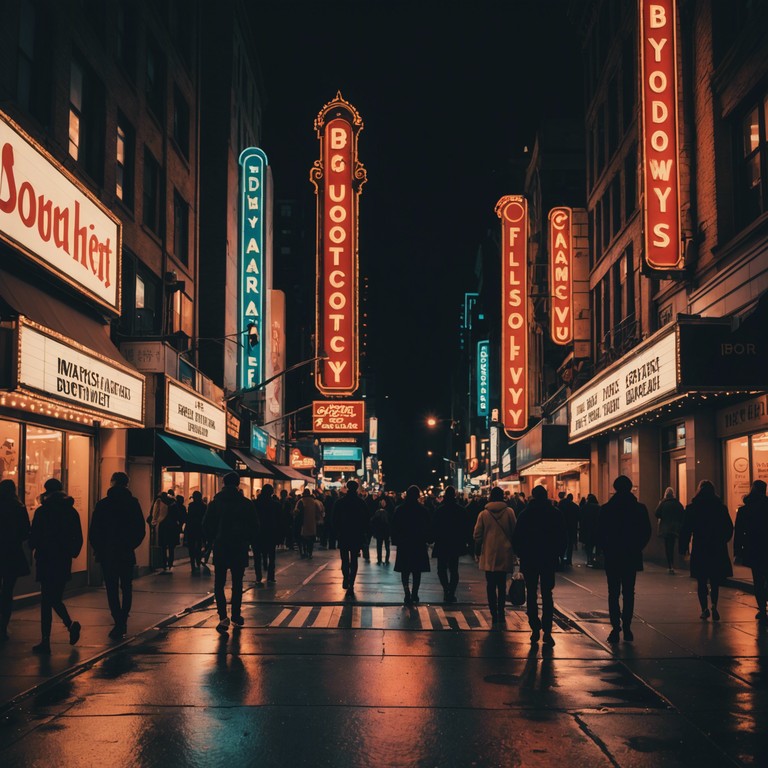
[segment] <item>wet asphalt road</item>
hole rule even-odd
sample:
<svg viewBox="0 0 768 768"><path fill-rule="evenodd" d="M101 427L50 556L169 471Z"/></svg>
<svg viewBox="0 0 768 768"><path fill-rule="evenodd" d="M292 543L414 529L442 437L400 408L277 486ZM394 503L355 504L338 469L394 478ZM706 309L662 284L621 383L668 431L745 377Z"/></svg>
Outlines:
<svg viewBox="0 0 768 768"><path fill-rule="evenodd" d="M524 611L509 609L505 630L493 629L484 602L484 581L469 557L463 563L458 605L443 606L435 573L425 575L418 608L402 608L399 576L389 568L361 562L356 601L345 601L335 554L320 550L310 562L285 551L278 554L278 584L267 589L248 585L244 607L245 627L220 637L214 629L217 618L206 592L212 585L198 583L198 606L168 622L162 622L102 655L82 650L77 667L0 709L0 765L4 768L43 766L441 766L695 766L768 765L768 639L755 623L753 597L736 589L722 590L720 625L698 620L694 581L649 566L639 579L635 642L608 647L604 573L579 566L559 575L555 594L559 612L553 650L531 645ZM181 565L167 580L190 580ZM161 576L153 576L158 589L166 589Z"/></svg>

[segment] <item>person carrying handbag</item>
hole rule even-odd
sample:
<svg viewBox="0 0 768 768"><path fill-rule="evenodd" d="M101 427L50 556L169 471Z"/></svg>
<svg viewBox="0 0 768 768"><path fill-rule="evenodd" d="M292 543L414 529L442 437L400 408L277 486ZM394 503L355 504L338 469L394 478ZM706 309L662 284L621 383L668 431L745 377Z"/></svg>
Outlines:
<svg viewBox="0 0 768 768"><path fill-rule="evenodd" d="M514 553L512 547L512 538L516 523L515 513L504 501L503 490L498 486L491 489L488 502L478 516L473 535L476 547L480 548L478 559L479 568L485 572L488 602L493 624L503 625L505 618L506 584L507 574L514 571Z"/></svg>
<svg viewBox="0 0 768 768"><path fill-rule="evenodd" d="M520 514L512 539L514 551L520 557L520 566L525 580L527 597L527 612L531 634L531 643L537 643L543 630L543 644L554 647L555 642L552 636L553 616L554 612L553 593L556 571L560 556L567 542L568 532L562 512L552 504L543 485L537 485L532 489L530 501ZM541 617L538 611L538 593L540 587L542 602Z"/></svg>

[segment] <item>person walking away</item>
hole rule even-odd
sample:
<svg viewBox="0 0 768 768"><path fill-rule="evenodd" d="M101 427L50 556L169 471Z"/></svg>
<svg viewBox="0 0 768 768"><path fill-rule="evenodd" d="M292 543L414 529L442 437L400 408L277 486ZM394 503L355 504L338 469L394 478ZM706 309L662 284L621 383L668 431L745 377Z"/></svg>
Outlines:
<svg viewBox="0 0 768 768"><path fill-rule="evenodd" d="M573 500L573 494L569 493L560 500L559 507L565 521L567 534L567 540L563 550L562 559L563 565L572 566L572 557L574 549L577 548L580 511L579 507Z"/></svg>
<svg viewBox="0 0 768 768"><path fill-rule="evenodd" d="M72 620L63 601L64 588L71 575L72 562L80 553L83 543L82 529L79 514L74 506L74 499L65 493L61 482L55 478L49 478L44 485L44 492L40 498L41 503L34 513L30 531L29 545L34 555L36 567L36 579L41 585L40 613L41 617L41 642L32 648L34 653L49 654L53 610L60 617L68 631L70 644L75 645L80 638L81 626L79 622Z"/></svg>
<svg viewBox="0 0 768 768"><path fill-rule="evenodd" d="M390 536L391 532L389 506L385 495L381 493L376 510L371 521L371 530L376 540L377 554L377 564L381 565L382 563L389 564L390 560L391 548ZM385 562L381 559L385 555Z"/></svg>
<svg viewBox="0 0 768 768"><path fill-rule="evenodd" d="M239 491L240 476L235 472L228 472L223 479L223 487L208 505L202 526L213 543L214 587L215 599L219 621L215 629L221 634L227 634L230 625L225 592L227 572L231 572L231 621L238 628L243 626L244 622L241 611L244 572L248 564L250 543L257 539L259 523L254 503Z"/></svg>
<svg viewBox="0 0 768 768"><path fill-rule="evenodd" d="M346 493L337 499L333 512L335 530L339 549L343 580L342 585L347 592L347 597L354 597L354 587L358 569L358 562L367 526L367 506L357 493L359 486L356 480L349 480L346 485Z"/></svg>
<svg viewBox="0 0 768 768"><path fill-rule="evenodd" d="M586 557L586 567L593 568L597 566L596 537L596 531L600 508L597 498L594 494L589 493L580 512L579 532Z"/></svg>
<svg viewBox="0 0 768 768"><path fill-rule="evenodd" d="M607 581L609 614L612 628L607 642L618 643L622 629L625 641L631 642L634 638L631 626L634 612L636 573L643 569L642 552L650 539L651 533L650 521L646 506L638 501L632 492L632 480L624 475L619 475L613 482L615 493L607 503L601 506L598 519L596 543L602 550Z"/></svg>
<svg viewBox="0 0 768 768"><path fill-rule="evenodd" d="M155 500L151 513L151 525L157 530L158 544L161 550L161 559L163 572L170 572L173 568L175 552L175 548L179 543L179 521L174 497L166 492L161 492Z"/></svg>
<svg viewBox="0 0 768 768"><path fill-rule="evenodd" d="M262 583L262 567L266 572L267 584L274 584L276 580L275 569L277 544L283 537L283 524L281 519L282 513L281 505L274 493L272 484L266 483L254 503L259 524L258 535L258 540L252 543L254 554L254 566L257 586Z"/></svg>
<svg viewBox="0 0 768 768"><path fill-rule="evenodd" d="M683 523L685 508L675 496L674 491L671 487L666 487L664 496L656 508L655 516L658 520L658 535L663 539L669 575L674 575L674 556L678 537Z"/></svg>
<svg viewBox="0 0 768 768"><path fill-rule="evenodd" d="M93 549L95 558L101 565L109 608L115 625L109 633L111 639L121 639L127 632L127 623L132 605L132 587L134 567L136 563L135 550L144 540L146 533L146 524L139 502L130 492L128 475L123 472L114 472L111 478L111 485L105 497L95 505L89 532L89 541Z"/></svg>
<svg viewBox="0 0 768 768"><path fill-rule="evenodd" d="M457 603L456 592L459 582L459 559L466 551L466 509L458 503L456 496L456 489L452 486L446 486L443 496L443 502L436 507L434 518L434 538L433 555L437 560L437 572L444 594L444 603Z"/></svg>
<svg viewBox="0 0 768 768"><path fill-rule="evenodd" d="M544 645L554 646L555 642L552 636L553 617L554 613L553 592L559 556L567 544L568 531L562 512L553 505L544 486L538 485L532 489L530 500L518 517L512 537L513 549L520 559L520 567L526 583L527 611L532 643L537 643L542 630ZM541 591L541 617L538 611L538 597L539 587Z"/></svg>
<svg viewBox="0 0 768 768"><path fill-rule="evenodd" d="M744 499L744 503L737 512L735 528L734 553L746 567L750 567L752 572L754 591L758 612L755 617L762 624L768 623L768 615L765 610L768 599L768 498L766 494L766 481L754 480L749 493Z"/></svg>
<svg viewBox="0 0 768 768"><path fill-rule="evenodd" d="M184 540L189 552L190 568L193 575L199 574L203 554L203 536L202 523L206 510L206 506L202 499L202 493L195 490L192 494L192 501L188 504L186 522L184 528Z"/></svg>
<svg viewBox="0 0 768 768"><path fill-rule="evenodd" d="M697 581L697 594L701 609L700 619L706 620L711 616L714 621L718 621L720 617L717 607L720 586L733 572L727 546L733 535L734 528L728 510L716 494L713 482L703 479L698 486L696 494L686 508L679 539L679 552L682 556L690 547L690 573ZM708 603L708 596L711 602L711 614Z"/></svg>
<svg viewBox="0 0 768 768"><path fill-rule="evenodd" d="M30 531L29 517L26 509L18 497L15 482L11 479L5 479L0 482L0 642L8 639L8 628L13 608L13 594L17 578L30 574L30 569L22 544L29 539Z"/></svg>
<svg viewBox="0 0 768 768"><path fill-rule="evenodd" d="M505 617L506 583L508 573L513 573L515 558L512 546L512 538L516 523L514 511L505 504L502 488L495 486L490 491L489 500L477 518L473 534L476 550L479 546L478 567L485 573L488 604L493 624L503 624Z"/></svg>
<svg viewBox="0 0 768 768"><path fill-rule="evenodd" d="M322 521L324 513L324 506L312 494L311 490L306 486L302 492L302 496L297 505L297 513L301 518L301 535L303 543L303 552L301 556L311 560L313 556L314 543L317 535L318 525Z"/></svg>
<svg viewBox="0 0 768 768"><path fill-rule="evenodd" d="M400 573L404 592L404 606L419 602L419 591L422 573L430 571L428 544L430 540L430 528L429 513L426 507L420 503L421 491L417 486L413 485L407 489L404 502L395 509L391 527L392 540L397 549L394 571Z"/></svg>

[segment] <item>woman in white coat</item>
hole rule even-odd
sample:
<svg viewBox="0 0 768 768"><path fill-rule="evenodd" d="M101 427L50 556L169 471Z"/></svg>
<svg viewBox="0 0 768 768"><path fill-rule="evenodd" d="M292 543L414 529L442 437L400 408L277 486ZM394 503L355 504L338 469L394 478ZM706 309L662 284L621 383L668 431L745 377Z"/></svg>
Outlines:
<svg viewBox="0 0 768 768"><path fill-rule="evenodd" d="M504 622L505 614L506 580L507 574L513 572L515 559L511 541L516 522L515 514L504 500L503 490L499 487L493 487L490 492L489 501L478 516L473 535L479 568L485 571L489 609L494 624Z"/></svg>

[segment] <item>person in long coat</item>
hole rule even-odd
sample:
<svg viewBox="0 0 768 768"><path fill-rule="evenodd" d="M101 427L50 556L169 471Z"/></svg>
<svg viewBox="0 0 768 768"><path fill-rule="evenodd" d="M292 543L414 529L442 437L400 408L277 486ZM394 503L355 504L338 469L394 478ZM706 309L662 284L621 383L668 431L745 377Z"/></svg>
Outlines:
<svg viewBox="0 0 768 768"><path fill-rule="evenodd" d="M226 474L223 479L223 488L208 505L203 522L203 527L209 539L213 541L213 562L215 570L214 593L219 621L215 629L221 634L227 634L230 625L225 592L227 572L231 572L231 621L236 628L244 626L244 619L241 612L244 573L249 561L249 548L258 535L259 520L253 502L244 496L239 489L240 477L235 471Z"/></svg>
<svg viewBox="0 0 768 768"><path fill-rule="evenodd" d="M503 623L505 618L506 584L507 574L514 571L515 557L512 545L512 538L517 520L512 509L506 505L502 488L497 486L491 489L488 502L478 515L473 534L476 550L479 548L478 566L485 573L488 604L493 623Z"/></svg>
<svg viewBox="0 0 768 768"><path fill-rule="evenodd" d="M596 542L603 552L608 591L609 615L612 629L608 636L608 642L617 643L623 628L625 641L632 641L634 637L631 626L634 613L636 574L643 569L642 552L651 537L651 527L647 507L638 501L632 492L632 480L624 475L618 475L613 484L615 492L608 502L601 506L598 520ZM623 596L623 605L619 602Z"/></svg>
<svg viewBox="0 0 768 768"><path fill-rule="evenodd" d="M512 537L513 549L520 559L520 568L526 581L527 614L531 633L531 643L538 642L539 634L543 629L543 643L552 647L555 643L552 634L554 609L553 592L559 557L566 547L568 539L567 527L562 511L553 505L544 486L538 485L532 489L530 501L519 514ZM538 612L538 597L539 585L541 590L541 618Z"/></svg>
<svg viewBox="0 0 768 768"><path fill-rule="evenodd" d="M274 493L274 487L269 483L265 483L254 503L259 522L258 540L252 543L256 584L261 586L263 577L263 568L266 572L266 579L268 584L274 584L276 580L275 570L276 562L276 550L278 542L283 540L282 513L281 505Z"/></svg>
<svg viewBox="0 0 768 768"><path fill-rule="evenodd" d="M173 568L175 552L175 547L179 545L180 527L180 519L178 514L174 497L169 493L161 492L155 500L152 507L150 518L150 525L157 530L157 542L161 550L161 555L163 572L170 572Z"/></svg>
<svg viewBox="0 0 768 768"><path fill-rule="evenodd" d="M346 492L336 500L333 510L333 515L335 531L337 538L343 582L342 583L348 597L353 599L355 582L358 571L358 563L368 524L367 518L368 510L364 501L358 494L359 484L354 480L349 480L346 485Z"/></svg>
<svg viewBox="0 0 768 768"><path fill-rule="evenodd" d="M15 482L10 479L0 480L0 642L9 639L7 631L13 608L13 593L17 578L30 574L30 570L23 546L24 542L28 540L30 533L30 524L27 510L18 497Z"/></svg>
<svg viewBox="0 0 768 768"><path fill-rule="evenodd" d="M41 642L32 648L34 653L50 654L50 638L52 623L52 611L56 612L68 630L70 645L76 644L80 638L81 626L79 622L72 620L63 601L64 587L71 577L72 562L80 553L84 541L79 514L74 506L74 500L64 492L62 484L57 478L50 478L45 483L40 506L35 510L30 530L29 545L34 554L36 566L36 580L41 584Z"/></svg>
<svg viewBox="0 0 768 768"><path fill-rule="evenodd" d="M413 484L407 489L405 499L394 511L391 529L392 540L397 549L394 570L400 573L404 592L404 605L410 605L419 601L419 591L422 572L430 572L428 545L431 539L429 513L426 507L420 503L421 490Z"/></svg>
<svg viewBox="0 0 768 768"><path fill-rule="evenodd" d="M697 581L697 594L701 609L700 618L705 620L712 616L713 621L718 621L720 617L717 607L720 586L733 572L727 546L733 535L733 525L728 510L716 494L713 482L703 479L699 484L697 493L685 509L685 515L679 539L679 551L682 556L690 547L690 573ZM708 596L711 602L711 615L708 603Z"/></svg>
<svg viewBox="0 0 768 768"><path fill-rule="evenodd" d="M743 506L739 508L736 518L734 545L734 555L738 557L744 565L751 568L753 580L754 593L758 609L756 617L762 625L768 622L768 615L765 610L768 599L768 498L766 494L766 481L754 480L749 493L745 498Z"/></svg>
<svg viewBox="0 0 768 768"><path fill-rule="evenodd" d="M434 538L433 555L437 560L437 573L444 592L444 602L453 603L457 601L456 592L459 582L459 559L466 551L466 538L467 516L465 508L457 502L455 487L446 486L443 496L443 502L435 509L433 526Z"/></svg>
<svg viewBox="0 0 768 768"><path fill-rule="evenodd" d="M658 536L664 540L665 552L669 574L674 576L674 556L677 540L684 520L685 509L681 503L676 497L672 488L668 486L665 490L664 496L656 508L655 516L658 520Z"/></svg>
<svg viewBox="0 0 768 768"><path fill-rule="evenodd" d="M187 515L184 527L184 541L189 553L190 566L192 575L200 573L203 545L203 534L202 523L207 506L203 501L202 493L198 489L192 493L192 499L187 508Z"/></svg>
<svg viewBox="0 0 768 768"><path fill-rule="evenodd" d="M118 471L113 473L107 495L95 505L89 532L89 540L94 552L95 558L101 565L108 602L114 625L109 634L110 639L120 639L127 633L127 624L132 604L132 593L133 571L136 563L135 550L144 540L146 533L146 523L139 502L128 489L129 479L126 473Z"/></svg>
<svg viewBox="0 0 768 768"><path fill-rule="evenodd" d="M382 492L377 502L377 506L370 523L372 533L376 540L377 552L377 564L389 564L390 560L391 548L390 531L391 527L390 518L391 516L389 504L386 496ZM384 554L386 559L382 560Z"/></svg>

